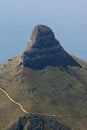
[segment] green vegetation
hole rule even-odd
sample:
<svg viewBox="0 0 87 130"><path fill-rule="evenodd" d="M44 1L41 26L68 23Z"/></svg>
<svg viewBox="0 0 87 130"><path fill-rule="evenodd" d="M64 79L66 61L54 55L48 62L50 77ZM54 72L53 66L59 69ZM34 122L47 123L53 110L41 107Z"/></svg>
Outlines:
<svg viewBox="0 0 87 130"><path fill-rule="evenodd" d="M74 130L87 130L87 67L87 63L75 57L74 58L81 64L82 68L76 67L68 67L67 70L60 67L61 68L55 67L46 67L45 69L36 71L28 68L24 68L21 66L19 64L21 60L20 56L16 57L15 57L7 62L6 64L2 65L0 65L0 87L4 88L14 100L22 104L25 109L30 113L28 114L37 113L42 113L59 116L58 119L56 116L56 120L57 120L68 126L72 128L74 128ZM19 107L9 101L5 95L0 91L0 130L5 130L15 123L18 119L21 116L25 114L20 110L20 108Z"/></svg>

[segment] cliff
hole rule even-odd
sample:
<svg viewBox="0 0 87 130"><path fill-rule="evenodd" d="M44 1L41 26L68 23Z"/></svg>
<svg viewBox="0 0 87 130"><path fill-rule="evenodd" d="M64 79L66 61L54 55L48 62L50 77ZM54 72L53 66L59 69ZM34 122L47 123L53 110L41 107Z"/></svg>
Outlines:
<svg viewBox="0 0 87 130"><path fill-rule="evenodd" d="M32 33L31 40L28 44L25 51L22 56L23 66L32 68L33 69L42 69L46 67L47 66L61 66L65 68L66 67L70 65L71 66L81 66L66 52L60 44L58 40L56 39L54 34L52 30L48 27L44 25L37 25L34 29Z"/></svg>

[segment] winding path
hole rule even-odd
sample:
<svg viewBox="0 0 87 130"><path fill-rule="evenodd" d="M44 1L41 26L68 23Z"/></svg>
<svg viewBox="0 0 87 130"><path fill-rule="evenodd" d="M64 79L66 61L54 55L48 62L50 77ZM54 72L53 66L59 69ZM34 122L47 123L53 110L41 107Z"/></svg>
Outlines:
<svg viewBox="0 0 87 130"><path fill-rule="evenodd" d="M9 96L9 95L4 89L0 88L1 91L8 97L11 102L19 106L21 110L25 113L28 113L23 107L22 105L11 98L11 96Z"/></svg>
<svg viewBox="0 0 87 130"><path fill-rule="evenodd" d="M22 105L18 102L17 102L13 99L12 98L4 89L0 88L0 92L1 90L8 98L11 102L19 106L22 111L26 114L29 113L28 111L24 109ZM39 113L41 112L37 113L30 113L34 115L34 114L46 116L55 117L72 117L74 115L65 115L67 114L63 115L53 115L45 113ZM81 115L80 115L80 117L85 117Z"/></svg>
<svg viewBox="0 0 87 130"><path fill-rule="evenodd" d="M8 97L11 102L19 106L22 111L27 114L28 113L30 113L28 111L24 109L22 105L18 102L17 102L13 99L12 98L4 89L0 88L1 91ZM30 114L35 114L47 116L54 117L63 117L67 115L57 115L59 116L55 115L52 115L44 113L32 113ZM73 115L68 115L66 116L71 117Z"/></svg>
<svg viewBox="0 0 87 130"><path fill-rule="evenodd" d="M12 98L4 89L0 88L0 92L1 90L8 98L11 102L19 106L22 111L27 114L28 113L30 113L26 110L25 110L21 104L17 102L13 99ZM72 117L74 115L52 115L44 113L32 113L30 114L35 114L40 115L54 117L65 117L63 116L67 117L65 116L69 117ZM71 129L73 130L73 128Z"/></svg>

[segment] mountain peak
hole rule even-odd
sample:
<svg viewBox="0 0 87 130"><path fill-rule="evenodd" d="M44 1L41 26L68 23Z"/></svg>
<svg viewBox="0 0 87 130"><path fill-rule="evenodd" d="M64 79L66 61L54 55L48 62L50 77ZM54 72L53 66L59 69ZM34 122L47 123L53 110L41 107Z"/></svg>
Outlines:
<svg viewBox="0 0 87 130"><path fill-rule="evenodd" d="M33 47L36 48L41 48L49 46L49 48L51 44L55 42L52 40L55 40L55 37L53 32L48 26L42 25L38 25L36 26L35 26L34 30L32 32L31 40L33 43Z"/></svg>
<svg viewBox="0 0 87 130"><path fill-rule="evenodd" d="M22 56L23 66L25 67L29 67L33 69L42 69L46 67L47 66L58 66L67 67L68 65L75 66L81 66L66 52L60 44L58 40L56 39L54 34L52 30L47 26L43 25L38 25L36 26L35 27L33 31L32 30L31 40L28 44L26 49Z"/></svg>

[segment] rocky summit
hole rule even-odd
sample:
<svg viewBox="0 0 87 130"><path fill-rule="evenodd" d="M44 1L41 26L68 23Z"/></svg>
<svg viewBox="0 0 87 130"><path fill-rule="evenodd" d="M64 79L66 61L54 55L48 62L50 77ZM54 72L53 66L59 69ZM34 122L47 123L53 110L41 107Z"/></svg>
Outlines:
<svg viewBox="0 0 87 130"><path fill-rule="evenodd" d="M25 51L24 52L22 56L22 63L24 67L29 67L33 69L42 69L46 67L47 66L61 66L65 68L66 67L70 65L71 66L81 66L66 52L60 44L58 40L56 39L54 34L52 30L47 26L43 25L37 25L34 29L31 36L31 40L28 44Z"/></svg>

